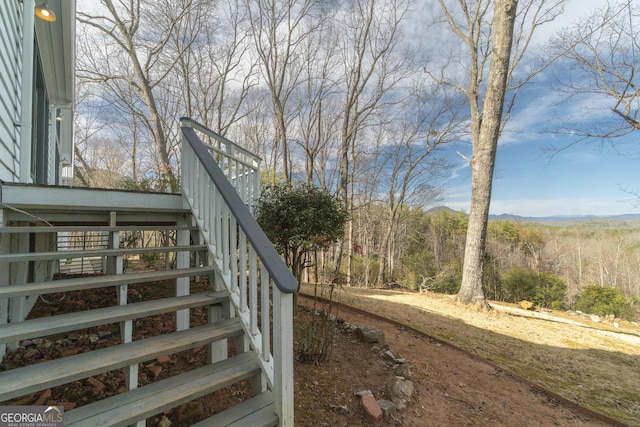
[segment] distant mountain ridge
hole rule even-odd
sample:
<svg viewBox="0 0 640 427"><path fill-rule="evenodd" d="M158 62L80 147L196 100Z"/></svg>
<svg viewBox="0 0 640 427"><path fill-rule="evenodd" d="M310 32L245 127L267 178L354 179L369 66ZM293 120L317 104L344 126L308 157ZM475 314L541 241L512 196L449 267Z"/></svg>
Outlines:
<svg viewBox="0 0 640 427"><path fill-rule="evenodd" d="M640 214L625 214L609 216L605 215L600 216L596 215L555 215L539 217L527 216L522 216L511 214L507 214L503 213L498 215L492 214L489 217L490 220L507 220L523 222L539 222L543 223L560 222L594 221L614 221L619 222L640 221ZM427 213L438 213L445 211L451 214L456 214L463 211L457 211L446 206L438 206L428 210ZM462 212L466 215L468 213Z"/></svg>
<svg viewBox="0 0 640 427"><path fill-rule="evenodd" d="M508 220L530 222L566 222L589 221L614 221L619 222L640 221L640 214L625 214L609 216L605 215L601 216L595 215L562 215L538 217L521 216L509 214L502 214L498 215L490 215L490 220Z"/></svg>

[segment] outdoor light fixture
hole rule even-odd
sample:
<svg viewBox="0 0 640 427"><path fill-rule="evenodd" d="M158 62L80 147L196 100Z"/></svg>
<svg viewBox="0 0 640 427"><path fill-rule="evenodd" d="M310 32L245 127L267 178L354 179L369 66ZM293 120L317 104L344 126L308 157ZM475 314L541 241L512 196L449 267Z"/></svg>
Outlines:
<svg viewBox="0 0 640 427"><path fill-rule="evenodd" d="M47 3L45 1L45 3L41 5L35 6L34 11L35 15L41 19L48 22L52 22L56 21L56 16L52 9L48 7Z"/></svg>

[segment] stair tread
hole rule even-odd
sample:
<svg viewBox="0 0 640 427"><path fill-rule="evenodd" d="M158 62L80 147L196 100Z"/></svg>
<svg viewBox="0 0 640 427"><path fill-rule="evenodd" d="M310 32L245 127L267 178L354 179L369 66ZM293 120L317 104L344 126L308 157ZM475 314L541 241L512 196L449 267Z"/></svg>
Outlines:
<svg viewBox="0 0 640 427"><path fill-rule="evenodd" d="M251 377L259 373L260 367L257 354L250 352L246 352L232 358L159 381L73 410L65 414L65 426L107 425L112 426L126 426L153 415L164 411Z"/></svg>
<svg viewBox="0 0 640 427"><path fill-rule="evenodd" d="M192 267L191 268L167 270L137 273L130 273L118 275L98 276L65 279L59 280L0 286L0 298L10 298L24 296L56 293L74 291L85 289L149 282L157 280L172 279L188 276L204 275L216 271L214 266Z"/></svg>
<svg viewBox="0 0 640 427"><path fill-rule="evenodd" d="M48 252L38 252L20 253L4 254L0 255L0 262L18 262L31 261L88 257L117 256L132 254L154 253L207 250L207 245L185 245L181 246L164 246L140 248L95 249L77 250L64 250Z"/></svg>
<svg viewBox="0 0 640 427"><path fill-rule="evenodd" d="M155 315L171 311L219 303L228 299L226 292L208 292L184 296L165 298L123 305L106 307L97 309L71 313L49 317L27 320L23 322L16 323L0 324L0 343L8 343L71 331L133 319Z"/></svg>
<svg viewBox="0 0 640 427"><path fill-rule="evenodd" d="M27 366L0 373L0 401L4 401L27 394L92 376L101 373L153 359L163 355L175 353L222 339L243 334L240 318L233 318L214 323L136 341Z"/></svg>
<svg viewBox="0 0 640 427"><path fill-rule="evenodd" d="M260 394L198 423L193 425L192 427L266 427L276 426L278 423L278 418L274 408L274 398L272 392L268 391Z"/></svg>
<svg viewBox="0 0 640 427"><path fill-rule="evenodd" d="M0 227L0 234L23 233L43 233L66 232L128 232L164 230L185 230L194 231L199 229L195 226L187 226L158 224L156 225L125 225L119 226L97 225L65 225L43 226L12 226Z"/></svg>

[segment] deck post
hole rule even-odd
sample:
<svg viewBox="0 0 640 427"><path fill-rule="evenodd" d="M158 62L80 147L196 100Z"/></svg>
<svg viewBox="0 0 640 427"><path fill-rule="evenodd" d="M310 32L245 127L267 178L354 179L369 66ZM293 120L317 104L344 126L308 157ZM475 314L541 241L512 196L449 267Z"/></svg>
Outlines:
<svg viewBox="0 0 640 427"><path fill-rule="evenodd" d="M279 427L294 427L294 384L293 377L294 371L293 348L293 327L292 323L293 309L293 293L282 293L277 287L273 287L273 315L274 365L275 405L279 418Z"/></svg>
<svg viewBox="0 0 640 427"><path fill-rule="evenodd" d="M211 343L209 344L208 353L208 363L215 363L224 360L228 358L228 339L226 338ZM231 315L231 305L228 303L222 304L210 305L208 309L208 322L211 324L221 320L228 319ZM217 292L226 290L218 271L209 275L209 280L212 291ZM213 265L214 261L212 255L209 253L209 265Z"/></svg>
<svg viewBox="0 0 640 427"><path fill-rule="evenodd" d="M128 390L136 389L138 385L138 364L124 367L124 374L126 386ZM107 274L112 275L116 275L123 274L123 263L122 256L107 257ZM132 320L127 320L120 323L120 329L121 341L123 344L132 342L133 328L133 324ZM120 285L116 289L118 305L127 305L128 301L128 285ZM108 249L117 249L120 245L120 231L113 231L109 233ZM114 227L117 225L117 216L116 212L110 212L109 219L109 226Z"/></svg>
<svg viewBox="0 0 640 427"><path fill-rule="evenodd" d="M189 329L189 309L184 309L176 311L176 330L179 331ZM185 296L190 294L190 277L181 277L176 279L176 296ZM176 269L189 268L190 264L190 253L185 251L175 252L176 260ZM190 234L189 230L176 230L176 245L187 246L190 244ZM176 224L180 226L189 225L186 220L182 220ZM167 240L168 238L168 230L167 232Z"/></svg>

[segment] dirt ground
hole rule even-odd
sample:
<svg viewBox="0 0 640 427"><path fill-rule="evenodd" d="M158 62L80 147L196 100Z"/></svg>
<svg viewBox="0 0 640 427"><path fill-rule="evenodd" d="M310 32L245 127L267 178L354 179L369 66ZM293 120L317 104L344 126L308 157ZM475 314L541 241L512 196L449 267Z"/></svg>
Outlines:
<svg viewBox="0 0 640 427"><path fill-rule="evenodd" d="M573 425L598 425L597 421L566 412L566 407L535 388L530 388L505 372L511 372L574 403L616 420L623 425L640 426L640 329L637 325L615 319L600 319L597 323L589 316L557 311L531 312L510 305L493 303L495 309L489 312L475 310L456 304L451 297L434 294L359 288L345 288L336 295L342 302L399 322L489 361L494 365L483 364L450 348L416 339L394 326L388 326L391 344L404 357L410 360L425 377L415 380L428 388L417 400L415 410L426 417L437 417L426 425ZM443 408L449 419L437 418L439 408ZM311 294L314 288L307 286L302 290ZM506 370L494 369L496 365Z"/></svg>
<svg viewBox="0 0 640 427"><path fill-rule="evenodd" d="M338 325L329 361L317 363L297 363L295 369L295 410L296 426L367 426L372 424L364 415L355 392L370 389L377 399L389 398L388 385L395 379L394 364L368 345L359 342L349 326L367 324L384 330L390 350L409 361L415 390L413 399L404 410L397 412L387 425L416 426L602 426L607 424L565 405L503 370L449 346L401 327L345 310L338 312ZM0 367L0 371L115 344L119 341L117 324L26 342L18 351L7 356ZM113 371L0 404L62 404L68 410L123 391L124 383L121 371ZM165 418L175 426L187 426L252 395L250 388L244 384L217 392L148 419L148 425L156 426ZM51 295L37 303L30 316L46 316L80 307L104 306L115 303L115 292L111 289L101 289L90 292L74 292L58 295ZM159 380L180 371L194 368L206 362L205 352L201 348L140 364L140 385ZM161 330L171 330L175 323L171 315L136 320L133 336L140 338ZM172 289L170 284L130 285L129 292L132 303L142 294L157 293L163 288ZM386 298L364 301L370 310L385 316L385 308L375 302L393 300L393 294L375 293ZM198 308L192 310L191 319L194 324L206 322L206 310ZM302 310L296 319L296 330L310 313ZM415 316L406 305L401 311L415 321ZM444 326L433 322L434 330L443 331ZM459 329L465 328L461 321L453 324ZM487 331L485 339L494 333Z"/></svg>
<svg viewBox="0 0 640 427"><path fill-rule="evenodd" d="M404 327L343 309L338 311L337 317L353 325L371 325L383 330L390 349L408 361L412 374L411 379L414 384L414 398L407 408L398 412L388 425L417 426L600 426L610 425L563 404L539 389L516 378L503 370L451 347L421 336ZM357 399L353 394L361 389L371 389L377 399L389 397L387 385L392 381L394 376L389 365L377 351L345 346L343 339L355 341L355 337L341 336L329 362L319 368L304 366L297 369L316 371L322 383L305 391L306 385L298 386L296 409L306 412L302 407L309 404L299 394L312 393L316 408L316 418L312 420L298 417L295 425L314 426L364 426L371 425L365 418L355 419L331 411L327 408L343 406L348 408L349 413L359 414ZM333 369L343 371L348 378L333 377L334 384L324 377ZM310 304L308 299L300 298L301 303ZM332 404L331 395L336 400ZM346 387L350 392L343 392Z"/></svg>

